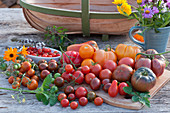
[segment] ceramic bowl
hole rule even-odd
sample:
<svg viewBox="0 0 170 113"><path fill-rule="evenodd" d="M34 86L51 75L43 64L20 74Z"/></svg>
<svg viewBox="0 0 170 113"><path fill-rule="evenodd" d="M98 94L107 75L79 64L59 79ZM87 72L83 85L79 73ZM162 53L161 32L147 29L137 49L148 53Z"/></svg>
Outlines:
<svg viewBox="0 0 170 113"><path fill-rule="evenodd" d="M35 63L39 63L37 62L43 59L47 61L47 62L51 60L52 59L56 60L58 62L59 61L62 54L61 51L51 48L50 47L51 51L51 52L58 51L60 55L61 56L55 57L42 57L30 55L27 55L27 57L32 59ZM47 48L49 47L44 47Z"/></svg>

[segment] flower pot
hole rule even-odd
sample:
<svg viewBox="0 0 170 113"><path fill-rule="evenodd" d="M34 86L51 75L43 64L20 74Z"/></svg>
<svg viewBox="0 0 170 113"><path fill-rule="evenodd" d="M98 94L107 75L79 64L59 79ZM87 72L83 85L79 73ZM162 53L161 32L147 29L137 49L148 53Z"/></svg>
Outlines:
<svg viewBox="0 0 170 113"><path fill-rule="evenodd" d="M150 49L154 49L158 51L159 53L164 52L165 52L167 45L169 37L170 31L170 26L162 28L158 28L159 33L156 33L154 29L146 29L143 33L144 38L144 42L141 42L135 39L132 34L135 30L141 29L142 31L147 27L134 26L136 27L132 27L129 32L129 36L132 41L143 48L145 50Z"/></svg>

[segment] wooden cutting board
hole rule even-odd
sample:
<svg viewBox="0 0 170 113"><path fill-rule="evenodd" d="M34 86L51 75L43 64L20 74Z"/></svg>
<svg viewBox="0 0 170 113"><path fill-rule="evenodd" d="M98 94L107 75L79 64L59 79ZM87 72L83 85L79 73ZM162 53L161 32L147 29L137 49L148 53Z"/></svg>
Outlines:
<svg viewBox="0 0 170 113"><path fill-rule="evenodd" d="M130 99L125 99L124 96L119 95L119 94L115 97L114 98L109 96L108 93L106 93L101 89L97 91L95 91L96 95L102 97L105 103L115 106L129 109L134 109L138 110L142 108L145 105L140 104L142 103L136 102L132 102L132 100ZM161 76L157 79L156 84L150 91L151 98L167 83L170 79L170 71L166 70L165 70L162 76ZM88 91L92 91L92 90L89 85L85 84L80 85L86 88L87 88ZM79 84L79 86L75 86L75 89L80 86Z"/></svg>

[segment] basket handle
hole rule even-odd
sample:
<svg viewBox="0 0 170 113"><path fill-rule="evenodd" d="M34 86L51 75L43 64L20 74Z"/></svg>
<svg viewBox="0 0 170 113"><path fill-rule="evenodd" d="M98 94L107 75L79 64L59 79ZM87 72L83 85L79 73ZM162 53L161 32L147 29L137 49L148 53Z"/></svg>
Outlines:
<svg viewBox="0 0 170 113"><path fill-rule="evenodd" d="M84 37L85 36L90 36L90 12L89 14L90 7L89 9L90 5L89 0L81 0L81 4L82 16L81 20L82 24L82 29Z"/></svg>

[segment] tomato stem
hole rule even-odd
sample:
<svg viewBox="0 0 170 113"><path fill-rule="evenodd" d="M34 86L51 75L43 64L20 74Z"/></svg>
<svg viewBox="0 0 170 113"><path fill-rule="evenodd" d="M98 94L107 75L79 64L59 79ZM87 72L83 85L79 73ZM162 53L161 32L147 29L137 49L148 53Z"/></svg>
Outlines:
<svg viewBox="0 0 170 113"><path fill-rule="evenodd" d="M60 45L59 47L62 53L64 53L68 58L73 66L76 71L77 69L75 65L71 60L67 54L65 53L61 47ZM63 60L64 60L64 59L63 58Z"/></svg>
<svg viewBox="0 0 170 113"><path fill-rule="evenodd" d="M136 57L139 55L143 55L149 57L156 55L162 55L168 53L170 53L170 51L166 51L168 52L164 52L156 54L149 54L141 53L137 53L135 57L135 61L136 61Z"/></svg>
<svg viewBox="0 0 170 113"><path fill-rule="evenodd" d="M38 92L27 90L22 90L16 89L6 88L0 87L0 89L6 90L17 91L21 92L19 91L23 92L32 93L36 94Z"/></svg>

